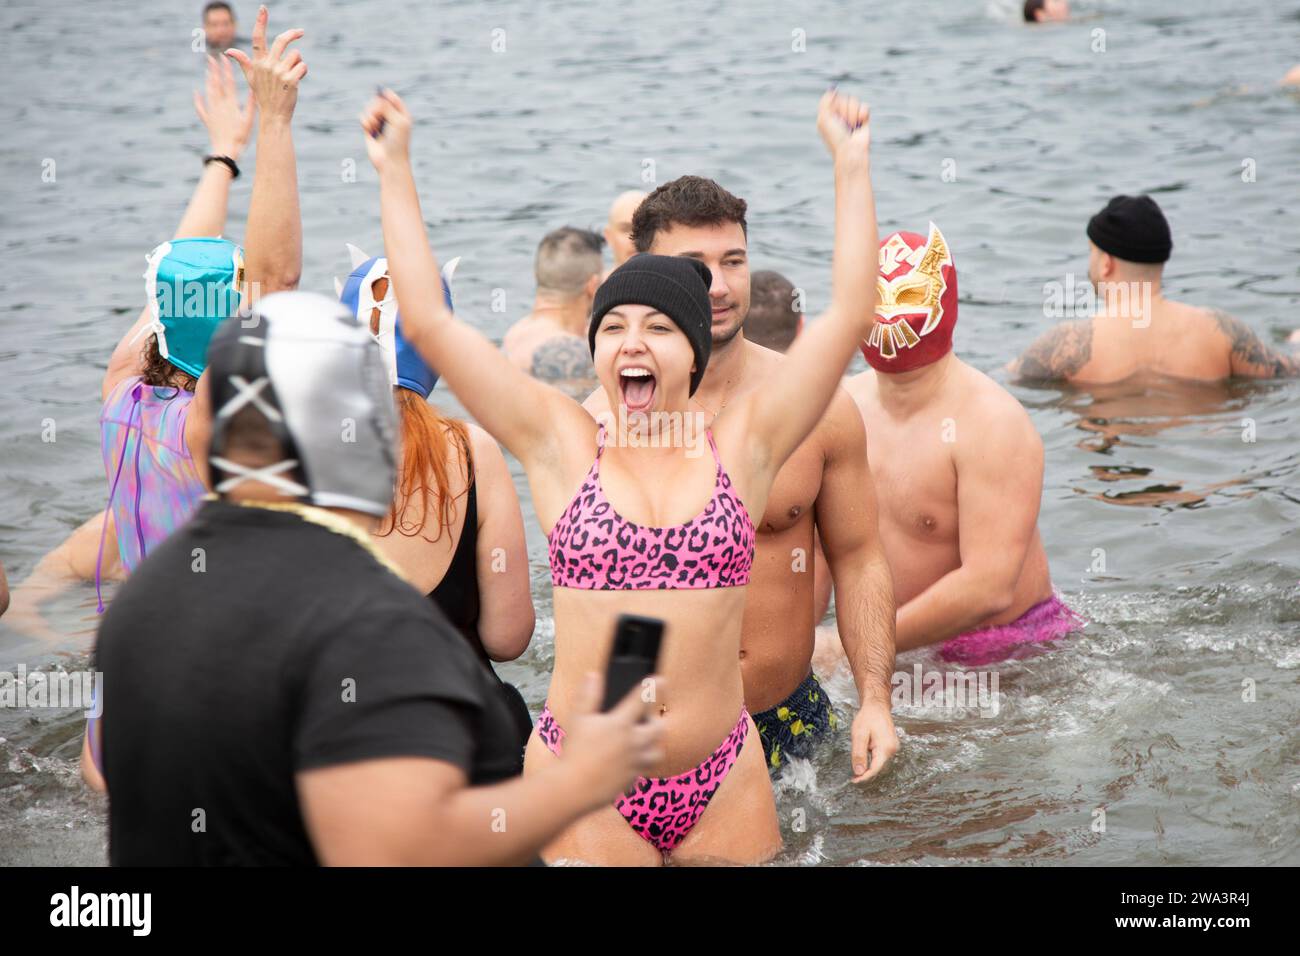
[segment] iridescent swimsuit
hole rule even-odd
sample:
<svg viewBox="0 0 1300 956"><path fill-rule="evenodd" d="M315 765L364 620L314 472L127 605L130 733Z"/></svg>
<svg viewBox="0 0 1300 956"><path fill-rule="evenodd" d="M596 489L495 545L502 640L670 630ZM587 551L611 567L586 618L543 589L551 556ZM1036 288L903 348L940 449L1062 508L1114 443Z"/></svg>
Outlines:
<svg viewBox="0 0 1300 956"><path fill-rule="evenodd" d="M120 560L129 574L144 558L149 551L190 518L206 491L185 441L185 427L194 393L179 389L148 386L136 376L117 384L105 402L100 417L103 459L110 487L106 512L111 511L116 528ZM102 531L95 580L99 591L104 536ZM129 456L132 466L124 467ZM98 609L104 610L101 596Z"/></svg>
<svg viewBox="0 0 1300 956"><path fill-rule="evenodd" d="M606 433L601 425L596 457L579 491L548 536L553 587L596 590L696 589L746 586L754 558L755 530L746 508L731 489L731 481L722 466L711 432L707 434L717 468L713 496L700 514L681 525L669 527L640 526L621 517L606 498L599 482L599 465ZM662 778L639 778L614 805L636 832L665 854L676 848L694 826L738 758L747 736L749 714L743 706L737 723L727 737L703 763L681 774ZM565 734L546 705L539 718L536 731L549 750L559 756Z"/></svg>
<svg viewBox="0 0 1300 956"><path fill-rule="evenodd" d="M130 574L152 549L192 516L206 492L185 441L185 426L194 394L182 389L147 386L139 377L131 377L116 385L103 405L100 420L103 458L110 488L101 535L95 575L99 614L105 611L102 595L102 562L109 511L116 526L120 561ZM98 718L90 717L86 723L93 763L102 772L99 741L95 726ZM131 469L124 468L128 455L134 460Z"/></svg>

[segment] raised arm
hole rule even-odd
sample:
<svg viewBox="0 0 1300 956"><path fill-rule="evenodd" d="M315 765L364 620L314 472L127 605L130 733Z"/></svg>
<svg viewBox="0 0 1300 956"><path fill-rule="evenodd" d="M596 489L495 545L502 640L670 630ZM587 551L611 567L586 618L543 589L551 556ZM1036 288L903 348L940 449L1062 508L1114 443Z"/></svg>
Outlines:
<svg viewBox="0 0 1300 956"><path fill-rule="evenodd" d="M536 380L513 365L481 332L456 318L443 302L438 264L427 240L409 157L411 118L398 96L389 90L374 98L362 116L368 153L380 176L384 246L399 303L405 335L426 362L440 374L474 418L526 466L539 462L558 463L561 457L558 436L564 421L589 424L594 436L595 424L579 404L558 390Z"/></svg>
<svg viewBox="0 0 1300 956"><path fill-rule="evenodd" d="M209 55L206 85L206 100L196 91L194 95L195 109L209 133L211 144L210 155L225 157L237 162L250 137L255 110L251 94L241 107L232 67L227 60L218 61ZM214 237L221 235L226 225L229 190L234 174L225 163L215 162L206 163L203 174L173 238Z"/></svg>
<svg viewBox="0 0 1300 956"><path fill-rule="evenodd" d="M254 112L251 97L245 107L241 108L234 81L233 72L227 60L221 63L208 57L205 98L196 91L194 95L195 109L209 134L211 154L237 160L249 138ZM209 162L205 167L173 238L212 237L220 235L225 225L232 172L223 162ZM140 373L143 367L143 345L137 337L150 320L150 310L147 302L139 317L118 342L110 358L102 385L102 399L123 379Z"/></svg>
<svg viewBox="0 0 1300 956"><path fill-rule="evenodd" d="M1262 341L1256 333L1242 321L1221 311L1215 310L1212 315L1222 333L1227 337L1231 345L1231 374L1236 377L1257 378L1280 378L1300 375L1300 357L1275 348Z"/></svg>
<svg viewBox="0 0 1300 956"><path fill-rule="evenodd" d="M302 232L295 155L291 126L300 82L308 71L299 50L287 50L289 44L305 35L302 29L292 29L278 35L268 51L266 37L268 14L265 6L261 6L252 35L252 59L241 50L228 50L226 56L239 63L260 111L257 157L245 241L245 273L251 288L259 295L297 288L302 266Z"/></svg>
<svg viewBox="0 0 1300 956"><path fill-rule="evenodd" d="M864 104L831 91L824 95L819 106L818 128L835 162L835 237L833 257L833 298L829 309L794 340L779 374L747 396L751 439L756 445L757 457L773 475L813 428L826 409L859 343L868 336L874 320L877 231L869 164L869 110Z"/></svg>

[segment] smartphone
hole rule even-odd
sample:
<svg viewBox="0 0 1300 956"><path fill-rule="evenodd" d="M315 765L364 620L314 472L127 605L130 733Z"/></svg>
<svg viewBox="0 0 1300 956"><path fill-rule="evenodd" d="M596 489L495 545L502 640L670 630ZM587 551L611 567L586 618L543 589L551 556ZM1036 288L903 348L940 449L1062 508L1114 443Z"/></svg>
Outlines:
<svg viewBox="0 0 1300 956"><path fill-rule="evenodd" d="M608 711L617 705L648 676L656 670L664 629L664 621L656 618L625 614L618 618L613 644L605 679L603 711Z"/></svg>

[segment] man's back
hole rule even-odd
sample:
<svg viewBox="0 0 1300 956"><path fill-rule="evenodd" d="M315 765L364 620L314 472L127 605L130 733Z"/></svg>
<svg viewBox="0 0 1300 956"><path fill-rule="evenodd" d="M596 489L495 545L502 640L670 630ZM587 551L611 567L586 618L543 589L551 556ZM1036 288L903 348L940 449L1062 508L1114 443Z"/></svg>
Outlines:
<svg viewBox="0 0 1300 956"><path fill-rule="evenodd" d="M544 381L592 381L595 377L589 346L586 340L565 330L553 321L529 315L513 325L503 338L502 349L508 359L519 369Z"/></svg>
<svg viewBox="0 0 1300 956"><path fill-rule="evenodd" d="M487 781L510 775L510 747L482 752L459 724L505 726L505 718L486 709L485 672L435 609L354 540L293 513L212 501L150 557L121 589L101 625L96 666L104 673L103 755L110 800L110 860L115 865L312 865L316 860L299 811L293 775L305 769L383 756L426 756L476 768L471 775ZM455 713L457 732L430 727L440 713Z"/></svg>
<svg viewBox="0 0 1300 956"><path fill-rule="evenodd" d="M1245 323L1221 311L1204 309L1162 298L1152 303L1149 314L1137 317L1109 315L1063 323L1043 334L1009 369L1013 377L1025 380L1063 380L1083 385L1115 383L1145 374L1197 381L1219 381L1233 376L1269 378L1300 373L1296 359L1266 345Z"/></svg>

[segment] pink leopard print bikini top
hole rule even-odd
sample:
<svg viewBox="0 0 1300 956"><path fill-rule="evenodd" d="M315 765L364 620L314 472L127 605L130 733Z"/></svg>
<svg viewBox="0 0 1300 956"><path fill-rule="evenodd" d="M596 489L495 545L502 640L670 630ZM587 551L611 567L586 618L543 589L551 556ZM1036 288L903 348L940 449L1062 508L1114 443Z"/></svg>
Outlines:
<svg viewBox="0 0 1300 956"><path fill-rule="evenodd" d="M748 584L754 556L755 528L745 506L731 490L731 480L723 469L711 431L707 433L717 468L713 495L701 513L681 525L669 527L640 526L620 516L605 496L599 481L599 462L604 449L605 431L601 425L596 457L578 493L553 527L548 537L552 583L555 587L607 590L694 589L742 586Z"/></svg>

